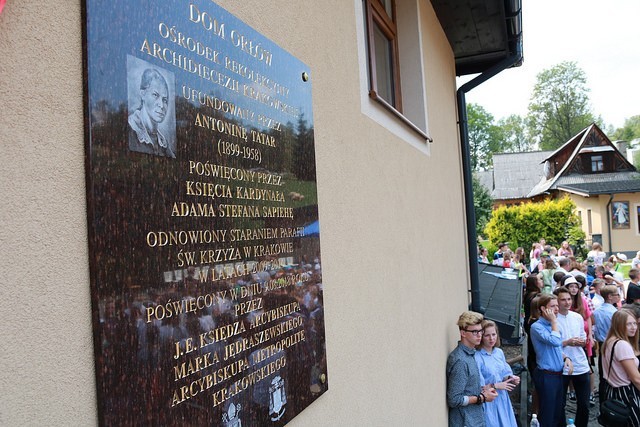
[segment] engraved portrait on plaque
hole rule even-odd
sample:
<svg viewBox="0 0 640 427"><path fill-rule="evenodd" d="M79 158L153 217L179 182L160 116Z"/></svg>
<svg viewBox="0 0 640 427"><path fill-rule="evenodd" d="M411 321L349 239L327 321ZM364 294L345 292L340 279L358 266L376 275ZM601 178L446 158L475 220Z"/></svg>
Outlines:
<svg viewBox="0 0 640 427"><path fill-rule="evenodd" d="M145 153L175 158L175 125L174 74L153 66L149 63L127 54L127 75L129 116L128 117L129 130L128 141L130 150Z"/></svg>

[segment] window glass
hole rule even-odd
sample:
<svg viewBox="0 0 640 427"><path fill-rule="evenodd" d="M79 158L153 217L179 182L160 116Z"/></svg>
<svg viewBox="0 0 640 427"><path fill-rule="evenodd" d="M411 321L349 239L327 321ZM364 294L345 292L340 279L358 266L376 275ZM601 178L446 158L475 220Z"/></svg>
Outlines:
<svg viewBox="0 0 640 427"><path fill-rule="evenodd" d="M376 85L379 97L380 96L392 105L394 104L393 82L391 45L391 41L387 39L380 29L378 25L374 25L374 39L375 51Z"/></svg>
<svg viewBox="0 0 640 427"><path fill-rule="evenodd" d="M603 156L592 156L591 159L591 168L592 172L600 172L604 171Z"/></svg>
<svg viewBox="0 0 640 427"><path fill-rule="evenodd" d="M365 46L367 54L368 87L361 86L362 94L375 102L375 106L364 100L369 115L395 133L399 132L404 135L404 131L396 130L397 119L408 129L423 139L420 143L432 141L426 132L427 122L425 87L426 78L424 72L420 39L421 35L419 17L419 0L362 0L365 35ZM388 121L389 113L396 118ZM418 146L422 151L424 146Z"/></svg>

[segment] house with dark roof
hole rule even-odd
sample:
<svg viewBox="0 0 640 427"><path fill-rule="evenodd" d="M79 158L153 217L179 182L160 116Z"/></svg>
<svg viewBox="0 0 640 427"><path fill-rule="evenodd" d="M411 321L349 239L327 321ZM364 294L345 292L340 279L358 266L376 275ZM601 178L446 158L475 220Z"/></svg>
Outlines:
<svg viewBox="0 0 640 427"><path fill-rule="evenodd" d="M558 198L567 195L574 201L588 240L601 242L607 252L634 251L640 250L640 174L633 165L596 124L591 124L573 137L541 162L544 176L531 190L527 197L534 201L548 197Z"/></svg>
<svg viewBox="0 0 640 427"><path fill-rule="evenodd" d="M478 177L483 185L489 189L495 206L569 196L575 204L588 241L599 241L607 252L636 252L640 247L640 174L634 166L596 124L590 124L555 151L503 154L494 155L494 170L479 173Z"/></svg>
<svg viewBox="0 0 640 427"><path fill-rule="evenodd" d="M529 201L528 195L533 187L538 183L543 176L543 171L540 164L552 151L537 151L535 152L509 153L499 153L493 155L493 161L494 169L476 172L476 176L484 187L488 189L494 203L494 207L505 205L513 205Z"/></svg>

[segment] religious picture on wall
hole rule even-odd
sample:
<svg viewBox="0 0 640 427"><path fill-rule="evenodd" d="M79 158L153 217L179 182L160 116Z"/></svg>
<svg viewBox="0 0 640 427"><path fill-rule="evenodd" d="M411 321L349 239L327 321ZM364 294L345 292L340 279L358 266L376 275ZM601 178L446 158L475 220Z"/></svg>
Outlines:
<svg viewBox="0 0 640 427"><path fill-rule="evenodd" d="M616 202L613 202L611 206L612 212L612 227L615 229L626 229L630 228L629 203L628 201L620 201Z"/></svg>
<svg viewBox="0 0 640 427"><path fill-rule="evenodd" d="M143 60L127 55L127 76L128 98L128 141L130 150L160 156L175 158L175 138L174 75Z"/></svg>

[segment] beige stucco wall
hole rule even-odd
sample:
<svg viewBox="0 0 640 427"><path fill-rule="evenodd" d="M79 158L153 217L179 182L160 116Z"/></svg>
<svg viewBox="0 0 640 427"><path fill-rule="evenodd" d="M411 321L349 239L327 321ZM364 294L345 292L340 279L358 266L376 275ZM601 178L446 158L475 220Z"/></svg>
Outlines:
<svg viewBox="0 0 640 427"><path fill-rule="evenodd" d="M606 227L606 211L602 211L605 215L603 220L601 213L601 202L599 197L593 197L587 198L573 194L569 194L567 193L572 201L576 204L576 211L580 216L582 220L582 228L585 233L587 238L591 238L591 235L596 234L602 234ZM588 221L589 215L589 211L591 211L591 234L589 231L589 226Z"/></svg>
<svg viewBox="0 0 640 427"><path fill-rule="evenodd" d="M455 85L452 52L428 2L420 1L428 109L428 129L435 142L422 152L361 113L360 83L362 78L356 24L358 0L276 2L224 0L221 5L310 66L312 76L326 315L329 391L290 424L296 426L363 425L372 426L407 425L446 425L444 364L457 339L455 320L468 303L463 201L455 109ZM84 161L81 21L79 1L49 2L25 0L8 3L0 18L0 134L2 145L2 198L0 242L3 276L1 289L0 330L1 395L0 425L95 425L96 413L88 272Z"/></svg>
<svg viewBox="0 0 640 427"><path fill-rule="evenodd" d="M575 195L570 195L571 199L576 203L577 210L581 212L583 222L582 227L588 238L592 237L588 234L587 211L590 209L592 213L592 234L602 234L602 240L603 250L608 253L627 252L637 252L640 248L640 237L638 219L636 212L640 204L640 194L636 193L622 193L614 195L612 200L609 195L602 195L587 198ZM624 201L629 202L630 229L613 229L611 232L612 238L610 241L607 211L611 207L607 205L617 201ZM609 222L612 218L609 214Z"/></svg>
<svg viewBox="0 0 640 427"><path fill-rule="evenodd" d="M629 202L630 229L613 229L611 232L611 244L612 252L619 252L624 251L637 252L640 248L640 235L638 232L638 226L637 207L640 203L640 194L634 193L623 193L614 195L612 202L623 201ZM603 229L607 230L607 218L606 211L610 196L600 196L600 200L602 207ZM608 233L604 233L607 234L607 239L603 238L604 250L608 251L609 245Z"/></svg>

